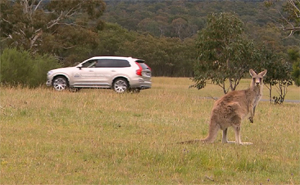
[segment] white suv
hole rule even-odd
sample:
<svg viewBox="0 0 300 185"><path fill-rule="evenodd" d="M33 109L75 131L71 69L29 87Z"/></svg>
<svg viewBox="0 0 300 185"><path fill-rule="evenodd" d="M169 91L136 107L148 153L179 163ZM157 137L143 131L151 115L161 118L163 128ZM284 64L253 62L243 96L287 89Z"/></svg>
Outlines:
<svg viewBox="0 0 300 185"><path fill-rule="evenodd" d="M107 88L112 89L118 93L122 93L126 91L138 92L142 89L146 89L151 88L151 69L146 65L144 60L128 57L104 56L98 56L87 59L78 65L74 67L61 68L52 70L47 73L47 79L46 86L53 86L55 90L62 91L68 88L72 91L76 91L82 88Z"/></svg>

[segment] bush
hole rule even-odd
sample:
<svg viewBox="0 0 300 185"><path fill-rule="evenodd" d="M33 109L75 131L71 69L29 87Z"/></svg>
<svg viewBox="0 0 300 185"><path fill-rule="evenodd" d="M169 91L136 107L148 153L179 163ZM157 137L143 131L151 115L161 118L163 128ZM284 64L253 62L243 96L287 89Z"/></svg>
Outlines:
<svg viewBox="0 0 300 185"><path fill-rule="evenodd" d="M0 82L3 84L14 86L18 85L31 87L32 88L37 87L46 82L46 75L47 71L60 66L55 58L51 56L47 55L32 55L27 51L19 51L16 49L5 49L0 57L1 64L0 62Z"/></svg>

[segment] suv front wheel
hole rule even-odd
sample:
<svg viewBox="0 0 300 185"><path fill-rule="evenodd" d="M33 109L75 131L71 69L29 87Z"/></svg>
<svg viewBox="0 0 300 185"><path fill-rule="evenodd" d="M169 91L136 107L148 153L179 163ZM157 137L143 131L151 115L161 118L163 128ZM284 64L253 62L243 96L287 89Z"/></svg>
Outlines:
<svg viewBox="0 0 300 185"><path fill-rule="evenodd" d="M62 76L60 76L56 77L53 81L53 86L56 91L62 91L66 89L67 87L68 89L68 83L66 78Z"/></svg>
<svg viewBox="0 0 300 185"><path fill-rule="evenodd" d="M128 89L128 83L126 79L122 78L117 78L119 79L114 80L113 85L113 90L118 93L123 93L127 91Z"/></svg>

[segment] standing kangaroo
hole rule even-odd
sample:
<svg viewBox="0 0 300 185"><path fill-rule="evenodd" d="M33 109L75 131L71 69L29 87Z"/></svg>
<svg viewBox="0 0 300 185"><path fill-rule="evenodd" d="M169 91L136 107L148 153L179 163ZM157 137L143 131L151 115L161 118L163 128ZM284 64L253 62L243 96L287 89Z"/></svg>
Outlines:
<svg viewBox="0 0 300 185"><path fill-rule="evenodd" d="M201 141L209 143L213 143L215 139L220 128L223 132L222 143L234 143L234 141L231 142L227 141L227 131L228 127L232 126L235 130L235 144L253 144L249 142L242 142L240 136L241 121L250 113L249 119L252 124L253 122L253 118L255 114L255 109L262 96L263 82L263 77L266 75L267 71L266 69L258 74L256 74L251 68L249 72L252 77L252 80L249 88L245 90L233 91L225 95L215 102L211 115L209 127L209 132L207 137Z"/></svg>
<svg viewBox="0 0 300 185"><path fill-rule="evenodd" d="M222 143L250 144L253 144L249 142L242 142L240 137L240 133L241 121L250 113L249 119L252 124L253 122L253 118L255 113L255 109L258 103L262 96L263 82L263 77L267 74L267 69L257 74L250 68L250 75L252 76L252 80L249 88L245 90L233 91L225 95L215 102L211 114L208 136L202 140L193 140L180 143L194 143L196 142L213 143L218 133L219 129L223 130ZM227 130L231 125L235 130L235 141L227 141Z"/></svg>

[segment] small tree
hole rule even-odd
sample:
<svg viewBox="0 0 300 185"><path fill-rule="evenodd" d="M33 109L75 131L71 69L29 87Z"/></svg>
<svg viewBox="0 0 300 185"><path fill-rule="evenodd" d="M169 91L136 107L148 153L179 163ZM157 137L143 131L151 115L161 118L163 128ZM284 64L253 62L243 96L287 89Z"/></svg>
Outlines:
<svg viewBox="0 0 300 185"><path fill-rule="evenodd" d="M287 94L288 86L292 85L292 77L291 75L292 67L291 63L287 62L284 58L279 55L272 52L271 50L263 49L262 52L263 55L262 58L263 63L261 63L262 67L268 70L268 74L266 75L265 82L266 86L269 90L269 94L270 102L271 102L273 98L274 103L279 104L283 103L286 95ZM273 95L275 96L272 97L272 93L273 87L275 87L277 92L278 96Z"/></svg>
<svg viewBox="0 0 300 185"><path fill-rule="evenodd" d="M249 68L255 64L259 56L252 42L243 38L243 23L235 14L227 13L223 13L219 14L213 14L209 16L207 20L208 24L204 29L199 32L198 37L197 46L199 54L198 55L198 60L195 64L193 81L197 83L191 86L200 89L204 88L207 80L211 80L215 84L219 86L223 89L224 94L228 93L229 90L235 90L244 74ZM226 83L227 79L229 83L229 88Z"/></svg>

